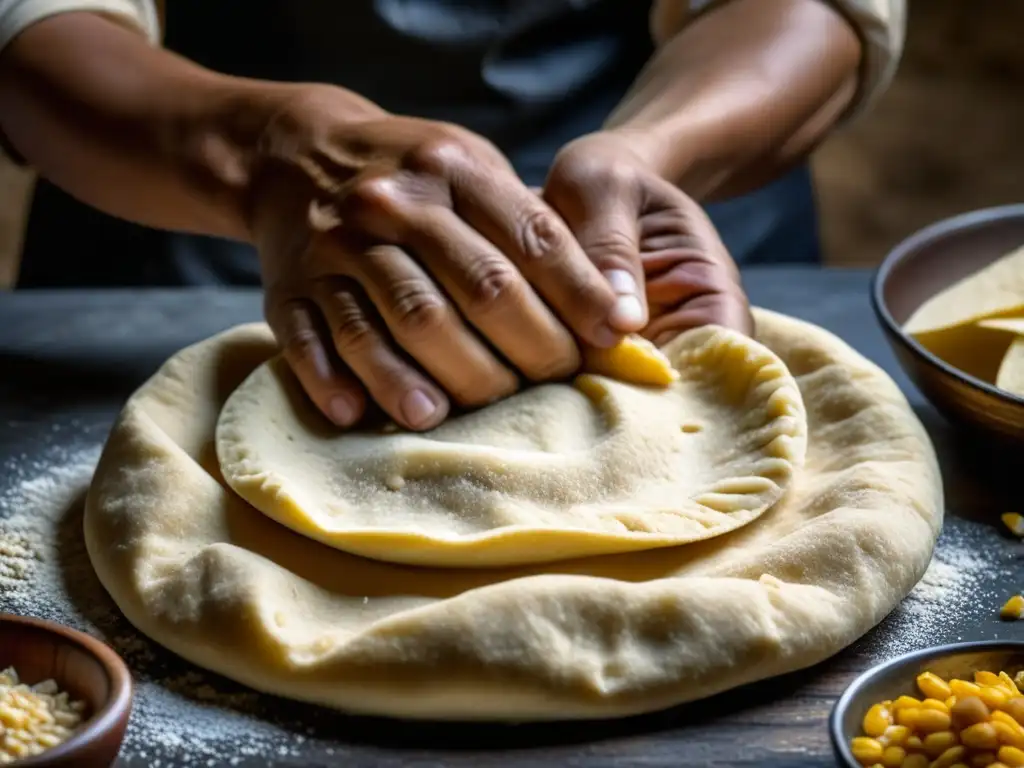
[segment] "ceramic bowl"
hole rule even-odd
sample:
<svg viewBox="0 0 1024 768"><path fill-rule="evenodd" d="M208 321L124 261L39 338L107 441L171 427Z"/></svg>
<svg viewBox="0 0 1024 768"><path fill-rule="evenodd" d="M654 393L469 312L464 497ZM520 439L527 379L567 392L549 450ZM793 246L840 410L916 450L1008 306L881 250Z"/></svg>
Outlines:
<svg viewBox="0 0 1024 768"><path fill-rule="evenodd" d="M88 707L89 717L67 741L35 757L22 759L13 763L19 768L109 768L117 758L129 718L132 694L131 676L127 666L112 649L89 635L55 623L36 619L0 614L0 669L13 667L23 682L32 684L51 678L74 700L84 700Z"/></svg>
<svg viewBox="0 0 1024 768"><path fill-rule="evenodd" d="M1024 244L1024 204L975 211L938 222L916 233L895 247L887 256L875 274L872 287L872 305L889 342L902 368L922 393L948 420L973 432L1024 445L1024 400L954 368L930 352L902 330L902 326L915 310L932 296Z"/></svg>
<svg viewBox="0 0 1024 768"><path fill-rule="evenodd" d="M931 671L943 678L973 679L973 672L982 670L1015 672L1024 668L1024 641L978 641L959 643L928 648L904 655L874 667L857 678L850 684L834 706L829 721L830 738L837 763L848 768L862 768L849 749L851 739L862 734L861 729L864 715L873 704L886 700L894 700L903 694L921 697L916 685L917 676L926 671Z"/></svg>

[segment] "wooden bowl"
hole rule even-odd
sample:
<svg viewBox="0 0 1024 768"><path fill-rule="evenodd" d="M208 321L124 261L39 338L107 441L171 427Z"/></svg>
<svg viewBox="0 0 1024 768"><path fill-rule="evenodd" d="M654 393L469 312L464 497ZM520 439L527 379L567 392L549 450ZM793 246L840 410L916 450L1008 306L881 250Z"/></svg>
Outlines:
<svg viewBox="0 0 1024 768"><path fill-rule="evenodd" d="M974 671L1007 671L1011 674L1024 667L1024 641L978 641L959 643L923 649L896 658L868 670L850 684L834 706L829 719L830 740L838 764L850 768L861 768L861 764L854 758L849 746L852 738L862 735L861 729L864 716L873 704L886 700L894 700L903 694L920 697L916 684L917 675L930 670L944 679L956 678L972 680Z"/></svg>
<svg viewBox="0 0 1024 768"><path fill-rule="evenodd" d="M83 633L58 624L37 619L0 614L0 670L13 666L23 683L34 684L51 678L74 700L86 701L89 717L67 741L37 756L16 761L11 765L20 768L109 768L117 758L129 718L132 694L131 676L127 667L114 651L101 642Z"/></svg>
<svg viewBox="0 0 1024 768"><path fill-rule="evenodd" d="M1024 400L955 368L936 356L903 331L902 326L915 310L929 298L959 280L977 271L1024 244L1024 204L975 211L938 222L916 233L898 245L888 254L875 275L871 291L873 308L900 365L926 398L951 422L983 435L1024 446Z"/></svg>

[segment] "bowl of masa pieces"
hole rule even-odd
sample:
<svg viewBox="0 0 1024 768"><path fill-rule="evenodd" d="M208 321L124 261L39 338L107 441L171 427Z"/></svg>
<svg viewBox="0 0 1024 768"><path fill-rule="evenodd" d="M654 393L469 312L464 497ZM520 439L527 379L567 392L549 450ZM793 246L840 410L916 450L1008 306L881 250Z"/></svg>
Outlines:
<svg viewBox="0 0 1024 768"><path fill-rule="evenodd" d="M890 252L875 274L871 292L873 307L901 367L924 395L948 420L978 435L1017 447L1024 446L1024 204L975 211L937 222L906 239Z"/></svg>
<svg viewBox="0 0 1024 768"><path fill-rule="evenodd" d="M132 695L131 677L127 666L110 647L82 632L45 620L0 614L0 766L9 764L18 768L109 768L117 758L129 718Z"/></svg>
<svg viewBox="0 0 1024 768"><path fill-rule="evenodd" d="M904 655L870 669L851 683L832 709L829 724L831 742L838 764L850 768L1018 768L1024 765L1024 641L976 641L928 648Z"/></svg>

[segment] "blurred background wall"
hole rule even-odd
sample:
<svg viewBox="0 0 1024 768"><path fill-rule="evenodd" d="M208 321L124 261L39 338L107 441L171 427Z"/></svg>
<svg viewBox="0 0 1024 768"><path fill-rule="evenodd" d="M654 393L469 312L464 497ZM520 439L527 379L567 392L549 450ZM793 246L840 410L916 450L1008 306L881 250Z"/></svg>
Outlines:
<svg viewBox="0 0 1024 768"><path fill-rule="evenodd" d="M875 264L892 245L915 230L939 218L975 208L1024 201L1024 3L1019 0L910 0L907 48L896 81L870 114L831 139L813 158L821 208L823 237L828 264L848 266ZM12 284L16 272L21 234L30 179L25 173L0 162L0 287Z"/></svg>

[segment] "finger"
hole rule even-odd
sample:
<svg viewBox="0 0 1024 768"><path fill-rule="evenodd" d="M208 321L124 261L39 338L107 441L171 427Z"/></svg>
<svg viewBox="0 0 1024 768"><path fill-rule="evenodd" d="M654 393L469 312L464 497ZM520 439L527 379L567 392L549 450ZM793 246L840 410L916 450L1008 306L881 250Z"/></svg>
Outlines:
<svg viewBox="0 0 1024 768"><path fill-rule="evenodd" d="M440 207L420 208L414 219L409 244L461 311L466 320L478 329L502 355L529 379L537 381L564 377L575 371L580 363L579 351L573 338L509 260L481 235L466 224L450 209Z"/></svg>
<svg viewBox="0 0 1024 768"><path fill-rule="evenodd" d="M617 296L608 321L615 330L625 333L640 331L646 324L649 316L644 293L644 272L640 257L639 202L629 194L575 194L562 187L558 194L549 195L548 200L559 214L564 218L586 255L604 276Z"/></svg>
<svg viewBox="0 0 1024 768"><path fill-rule="evenodd" d="M361 418L365 410L365 395L358 381L351 373L330 351L330 338L313 303L305 299L293 298L279 301L274 299L268 300L267 319L282 350L283 355L305 391L316 406L326 417L340 427L351 427Z"/></svg>
<svg viewBox="0 0 1024 768"><path fill-rule="evenodd" d="M447 416L449 405L444 393L402 355L374 317L372 309L365 300L355 282L341 278L326 278L317 282L315 291L318 306L324 317L336 352L365 386L371 398L400 425L413 430L429 429L437 425Z"/></svg>
<svg viewBox="0 0 1024 768"><path fill-rule="evenodd" d="M516 267L570 329L587 343L600 347L611 347L623 334L608 322L616 299L614 291L585 253L565 223L547 204L524 186L510 169L467 164L452 176L451 185L455 212L499 249Z"/></svg>
<svg viewBox="0 0 1024 768"><path fill-rule="evenodd" d="M749 335L753 332L753 321L745 295L738 288L699 294L679 304L653 319L643 331L643 335L659 346L666 344L681 333L692 328L710 324L714 324L740 331Z"/></svg>
<svg viewBox="0 0 1024 768"><path fill-rule="evenodd" d="M422 268L402 249L392 246L379 246L369 249L354 264L353 272L397 343L442 387L462 406L479 406L511 394L518 386L518 379L469 328Z"/></svg>

